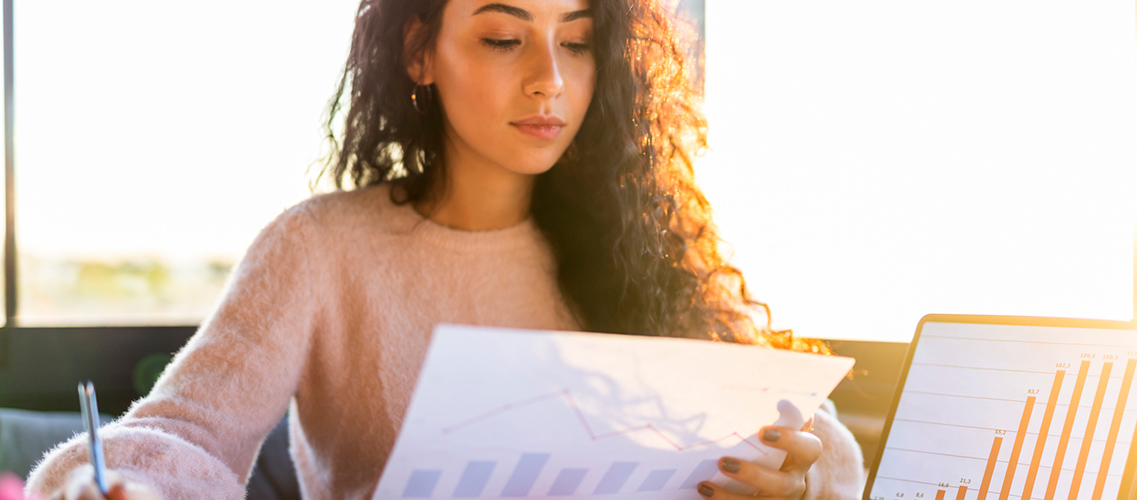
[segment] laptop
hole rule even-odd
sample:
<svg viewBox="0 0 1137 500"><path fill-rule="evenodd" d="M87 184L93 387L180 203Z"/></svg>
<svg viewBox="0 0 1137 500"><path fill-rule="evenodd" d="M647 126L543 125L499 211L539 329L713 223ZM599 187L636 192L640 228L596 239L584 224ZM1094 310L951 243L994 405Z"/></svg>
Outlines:
<svg viewBox="0 0 1137 500"><path fill-rule="evenodd" d="M1137 326L1131 322L1036 317L931 315L922 318L910 346L863 495L864 500L1088 499L1137 500L1137 381Z"/></svg>

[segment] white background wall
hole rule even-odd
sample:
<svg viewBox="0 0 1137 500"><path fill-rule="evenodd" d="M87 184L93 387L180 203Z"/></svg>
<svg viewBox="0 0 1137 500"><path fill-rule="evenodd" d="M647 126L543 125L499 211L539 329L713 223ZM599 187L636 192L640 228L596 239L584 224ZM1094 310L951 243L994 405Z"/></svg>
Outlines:
<svg viewBox="0 0 1137 500"><path fill-rule="evenodd" d="M1133 313L1133 237L1137 213L1137 39L1133 2L988 0L760 1L711 0L707 2L707 101L712 152L702 161L700 175L726 239L735 246L735 262L745 271L758 298L772 304L776 323L808 337L909 340L920 317L927 313L1011 314L1130 319Z"/></svg>

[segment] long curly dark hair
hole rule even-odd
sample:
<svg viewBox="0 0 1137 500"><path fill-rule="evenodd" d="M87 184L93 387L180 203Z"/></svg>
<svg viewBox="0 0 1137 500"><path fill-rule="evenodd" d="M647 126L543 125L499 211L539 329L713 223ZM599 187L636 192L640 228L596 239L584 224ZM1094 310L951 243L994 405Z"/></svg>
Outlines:
<svg viewBox="0 0 1137 500"><path fill-rule="evenodd" d="M597 70L593 99L575 140L556 165L536 178L531 210L535 221L555 251L560 289L587 331L711 339L827 353L824 344L796 339L790 331L773 331L768 306L750 298L741 272L726 263L718 249L719 237L711 218L711 206L694 182L693 157L706 146L706 122L693 78L702 63L691 48L691 26L654 0L591 0L594 31L592 48ZM350 53L337 91L329 105L326 128L333 152L323 170L340 189L389 182L394 203L405 204L423 200L445 173L441 159L444 131L440 106L433 106L425 116L415 110L410 97L416 84L406 75L406 57L430 47L439 31L446 0L363 0L358 10ZM403 26L414 15L428 28L405 46Z"/></svg>

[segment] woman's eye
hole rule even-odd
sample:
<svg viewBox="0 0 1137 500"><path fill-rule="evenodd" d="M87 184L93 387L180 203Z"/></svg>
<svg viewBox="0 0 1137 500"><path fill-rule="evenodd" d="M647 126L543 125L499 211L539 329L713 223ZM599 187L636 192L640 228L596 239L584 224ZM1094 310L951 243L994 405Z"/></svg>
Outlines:
<svg viewBox="0 0 1137 500"><path fill-rule="evenodd" d="M520 44L520 41L515 39L504 39L482 38L482 42L495 50L503 51L508 51Z"/></svg>
<svg viewBox="0 0 1137 500"><path fill-rule="evenodd" d="M576 43L566 42L561 45L569 49L573 54L578 55L582 55L588 53L591 49L591 45L587 43Z"/></svg>

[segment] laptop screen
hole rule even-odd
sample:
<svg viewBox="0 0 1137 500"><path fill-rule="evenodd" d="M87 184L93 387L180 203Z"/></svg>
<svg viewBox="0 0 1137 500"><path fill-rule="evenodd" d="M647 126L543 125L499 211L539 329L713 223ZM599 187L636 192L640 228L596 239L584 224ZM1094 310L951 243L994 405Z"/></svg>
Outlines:
<svg viewBox="0 0 1137 500"><path fill-rule="evenodd" d="M907 362L865 491L865 500L960 499L1100 499L1137 498L1133 494L1137 447L1133 445L1137 424L1137 391L1133 390L1137 358L1137 332L1130 323L1049 318L931 315L922 320L909 350Z"/></svg>

